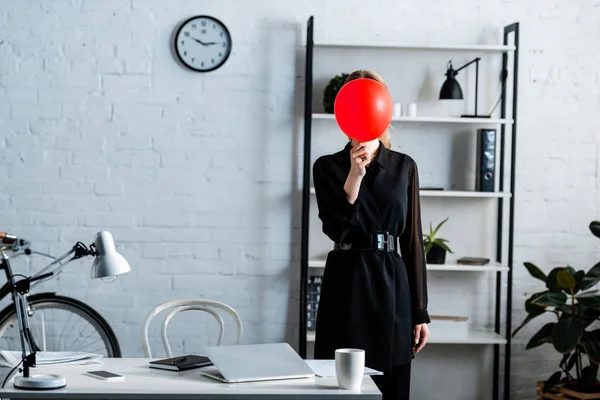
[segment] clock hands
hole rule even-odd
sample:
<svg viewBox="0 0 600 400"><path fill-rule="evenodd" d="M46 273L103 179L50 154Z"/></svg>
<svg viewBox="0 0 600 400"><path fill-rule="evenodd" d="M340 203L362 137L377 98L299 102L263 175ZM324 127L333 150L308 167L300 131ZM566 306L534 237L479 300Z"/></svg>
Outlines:
<svg viewBox="0 0 600 400"><path fill-rule="evenodd" d="M206 42L208 43L203 42L200 40L193 37L190 37L190 38L199 43L205 46L209 46L210 45L216 44L216 42Z"/></svg>

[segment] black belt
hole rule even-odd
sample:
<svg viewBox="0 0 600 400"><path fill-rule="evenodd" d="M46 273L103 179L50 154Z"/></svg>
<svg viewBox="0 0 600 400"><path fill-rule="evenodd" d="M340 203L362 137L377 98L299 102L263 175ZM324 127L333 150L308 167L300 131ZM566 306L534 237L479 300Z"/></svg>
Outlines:
<svg viewBox="0 0 600 400"><path fill-rule="evenodd" d="M377 232L377 233L368 235L366 239L362 241L350 243L334 243L334 250L345 250L380 251L384 251L388 252L395 251L396 238L388 232Z"/></svg>

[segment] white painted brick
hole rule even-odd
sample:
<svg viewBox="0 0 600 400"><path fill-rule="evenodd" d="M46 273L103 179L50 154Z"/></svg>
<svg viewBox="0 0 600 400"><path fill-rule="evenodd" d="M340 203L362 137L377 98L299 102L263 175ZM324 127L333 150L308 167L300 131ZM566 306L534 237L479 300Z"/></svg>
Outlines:
<svg viewBox="0 0 600 400"><path fill-rule="evenodd" d="M152 258L162 259L166 258L167 253L166 250L166 246L162 244L144 244L142 249L143 253L143 257L147 259Z"/></svg>
<svg viewBox="0 0 600 400"><path fill-rule="evenodd" d="M131 11L131 5L130 1L118 0L84 0L83 5L83 11L87 13L91 13L99 11L109 11L112 13L128 12Z"/></svg>
<svg viewBox="0 0 600 400"><path fill-rule="evenodd" d="M10 104L0 104L0 118L5 119L10 119L11 117L11 108Z"/></svg>
<svg viewBox="0 0 600 400"><path fill-rule="evenodd" d="M71 138L77 137L79 133L79 127L77 123L70 121L30 121L31 132L36 135L64 136Z"/></svg>
<svg viewBox="0 0 600 400"><path fill-rule="evenodd" d="M61 89L50 88L39 90L39 103L64 104L73 103L79 104L86 101L88 97L88 90L84 89L77 89L73 88L67 89Z"/></svg>
<svg viewBox="0 0 600 400"><path fill-rule="evenodd" d="M125 70L127 74L147 74L151 73L151 63L152 62L148 61L129 60L125 62Z"/></svg>
<svg viewBox="0 0 600 400"><path fill-rule="evenodd" d="M134 167L159 167L161 158L159 154L155 153L136 152L132 154L132 161Z"/></svg>
<svg viewBox="0 0 600 400"><path fill-rule="evenodd" d="M211 237L211 233L209 229L197 228L175 227L170 227L163 230L162 233L162 240L166 242L192 242L196 243L205 242L210 242Z"/></svg>
<svg viewBox="0 0 600 400"><path fill-rule="evenodd" d="M35 58L31 57L32 58L22 58L17 60L17 70L25 74L35 74L40 72L43 68L43 60L39 58Z"/></svg>
<svg viewBox="0 0 600 400"><path fill-rule="evenodd" d="M4 90L0 90L0 103L8 103L12 104L17 103L35 103L39 100L36 91L33 89L6 89Z"/></svg>
<svg viewBox="0 0 600 400"><path fill-rule="evenodd" d="M105 198L89 195L89 196L77 194L78 195L59 196L55 196L51 199L56 203L55 207L57 212L65 213L80 212L105 212L109 210L109 200Z"/></svg>
<svg viewBox="0 0 600 400"><path fill-rule="evenodd" d="M138 90L150 89L150 79L148 76L140 75L104 75L102 78L102 89L109 91L116 91L129 89Z"/></svg>
<svg viewBox="0 0 600 400"><path fill-rule="evenodd" d="M117 227L130 227L134 226L134 216L129 213L119 213L111 212L109 213L102 213L98 214L86 213L81 219L83 226L96 227L104 227L108 228Z"/></svg>
<svg viewBox="0 0 600 400"><path fill-rule="evenodd" d="M164 113L164 120L176 121L180 122L194 120L202 120L204 116L204 112L205 108L201 106L188 105L182 104L176 104L165 108Z"/></svg>
<svg viewBox="0 0 600 400"><path fill-rule="evenodd" d="M108 181L110 182L96 182L94 185L94 193L98 196L123 196L123 190L122 186L118 183Z"/></svg>
<svg viewBox="0 0 600 400"><path fill-rule="evenodd" d="M38 212L33 214L33 224L37 226L60 227L70 226L74 226L78 224L78 219L76 215L70 214L60 214L43 212Z"/></svg>
<svg viewBox="0 0 600 400"><path fill-rule="evenodd" d="M102 74L119 75L125 73L125 65L123 60L120 60L113 58L109 59L97 60L97 69L98 73Z"/></svg>
<svg viewBox="0 0 600 400"><path fill-rule="evenodd" d="M158 120L162 117L162 107L158 105L130 104L115 104L114 116L115 120L143 119L147 121Z"/></svg>
<svg viewBox="0 0 600 400"><path fill-rule="evenodd" d="M136 60L136 62L151 60L153 56L153 52L151 47L147 45L125 44L117 45L117 57L128 60Z"/></svg>
<svg viewBox="0 0 600 400"><path fill-rule="evenodd" d="M60 105L56 104L27 104L29 105L21 104L12 104L12 118L17 119L33 120L36 119L56 119L60 118L61 114L61 110Z"/></svg>
<svg viewBox="0 0 600 400"><path fill-rule="evenodd" d="M91 104L75 105L69 104L62 106L62 114L63 118L71 120L101 121L109 121L112 115L112 106L108 104Z"/></svg>

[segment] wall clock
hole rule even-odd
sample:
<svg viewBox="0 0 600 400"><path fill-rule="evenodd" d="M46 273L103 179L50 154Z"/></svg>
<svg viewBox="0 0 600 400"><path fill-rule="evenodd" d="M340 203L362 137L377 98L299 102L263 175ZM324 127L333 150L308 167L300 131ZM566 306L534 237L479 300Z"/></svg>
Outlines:
<svg viewBox="0 0 600 400"><path fill-rule="evenodd" d="M231 36L226 26L220 21L214 17L203 15L192 17L185 21L178 30L175 36L174 50L180 61L187 67L195 71L202 72L207 72L215 70L223 65L231 54L232 42Z"/></svg>

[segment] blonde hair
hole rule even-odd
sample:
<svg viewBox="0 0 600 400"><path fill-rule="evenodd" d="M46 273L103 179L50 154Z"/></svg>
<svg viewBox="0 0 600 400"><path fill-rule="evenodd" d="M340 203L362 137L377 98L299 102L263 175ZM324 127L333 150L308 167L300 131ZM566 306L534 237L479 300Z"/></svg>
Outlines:
<svg viewBox="0 0 600 400"><path fill-rule="evenodd" d="M366 78L374 80L380 83L387 88L387 86L384 80L377 72L370 70L364 70L360 69L362 70L357 70L353 72L349 75L344 83L345 84L353 80L361 78ZM379 139L387 149L391 149L391 138L388 129L379 137Z"/></svg>

